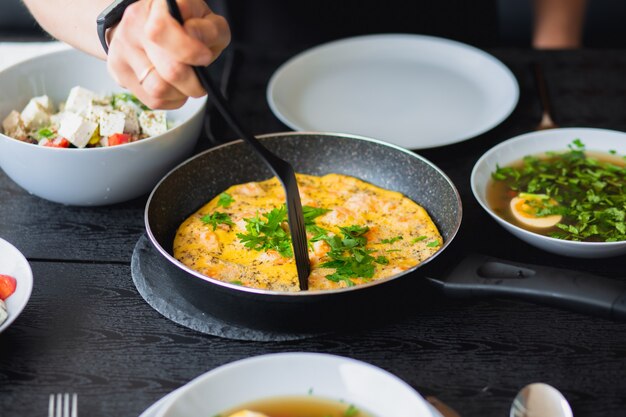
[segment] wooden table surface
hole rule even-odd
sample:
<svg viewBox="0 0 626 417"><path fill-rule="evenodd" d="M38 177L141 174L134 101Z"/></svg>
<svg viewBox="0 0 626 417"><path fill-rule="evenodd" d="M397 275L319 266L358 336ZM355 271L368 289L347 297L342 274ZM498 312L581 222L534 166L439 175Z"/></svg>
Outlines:
<svg viewBox="0 0 626 417"><path fill-rule="evenodd" d="M134 245L144 232L143 213L146 197L108 207L69 207L51 203L28 194L0 171L0 236L15 245L29 259L34 275L34 291L23 313L0 337L0 416L44 416L50 392L78 392L80 416L136 417L159 398L206 371L235 360L266 353L293 351L324 352L361 359L395 373L424 395L433 394L466 417L507 416L515 392L530 382L548 382L564 393L577 417L626 416L626 324L520 301L499 299L449 299L421 285L423 293L396 318L368 327L288 342L236 341L205 335L171 322L150 307L136 290L131 275L130 261ZM529 64L533 59L542 62L554 104L557 122L564 127L593 127L626 130L626 51L596 50L541 52L518 49L488 49L512 69L520 85L520 101L515 111L505 122L481 136L458 144L419 152L444 170L459 188L464 208L463 224L451 247L438 258L440 264L454 264L468 250L512 260L575 269L624 280L625 256L602 260L577 260L544 253L514 238L496 224L477 204L469 188L469 174L474 163L488 148L508 138L532 130L540 118L540 107ZM264 99L268 78L294 51L262 51L238 47L228 95L254 134L289 130L274 117ZM216 120L213 124L216 139L228 141L235 137ZM208 138L202 138L200 148L208 146ZM417 274L406 279L423 280Z"/></svg>

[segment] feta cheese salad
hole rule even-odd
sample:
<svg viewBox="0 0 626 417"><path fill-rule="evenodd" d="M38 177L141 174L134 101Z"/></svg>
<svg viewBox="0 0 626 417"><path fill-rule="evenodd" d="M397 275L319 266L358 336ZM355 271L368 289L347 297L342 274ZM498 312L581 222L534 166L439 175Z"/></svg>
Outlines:
<svg viewBox="0 0 626 417"><path fill-rule="evenodd" d="M166 132L168 128L165 111L151 110L138 100L134 95L125 92L102 96L80 86L71 88L66 101L59 104L57 112L50 98L46 95L32 98L21 112L14 110L2 121L3 134L24 142L50 147L67 148L88 148L114 146L132 142Z"/></svg>

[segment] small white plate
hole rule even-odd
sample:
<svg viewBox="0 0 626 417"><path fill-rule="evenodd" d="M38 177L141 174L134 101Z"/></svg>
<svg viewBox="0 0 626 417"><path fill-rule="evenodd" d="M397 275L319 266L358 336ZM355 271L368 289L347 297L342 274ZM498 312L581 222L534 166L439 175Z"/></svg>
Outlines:
<svg viewBox="0 0 626 417"><path fill-rule="evenodd" d="M8 317L0 326L0 333L6 329L17 317L22 311L26 305L31 295L33 284L33 278L31 269L29 263L19 250L5 240L0 238L0 274L13 276L16 280L17 284L15 292L9 297L5 301L8 311Z"/></svg>
<svg viewBox="0 0 626 417"><path fill-rule="evenodd" d="M382 34L343 39L318 46L297 55L282 65L271 78L267 90L267 98L270 108L281 121L294 130L336 132L362 135L382 140L410 149L424 149L456 143L476 136L494 127L506 119L516 106L519 95L519 88L515 77L505 65L491 55L477 48L451 40L421 35L401 34Z"/></svg>

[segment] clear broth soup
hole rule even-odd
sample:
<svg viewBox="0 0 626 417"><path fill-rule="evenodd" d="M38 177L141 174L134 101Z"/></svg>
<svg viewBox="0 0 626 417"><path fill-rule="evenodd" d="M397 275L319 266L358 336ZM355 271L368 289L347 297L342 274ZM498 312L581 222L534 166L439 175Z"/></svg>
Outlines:
<svg viewBox="0 0 626 417"><path fill-rule="evenodd" d="M512 190L508 185L506 181L494 180L492 177L487 184L486 195L486 199L489 206L497 215L508 222L526 230L542 235L549 236L554 232L560 230L555 226L548 228L535 228L520 222L515 218L510 208L510 203L513 197L517 196L517 192ZM603 152L585 151L586 155L601 162L608 163L622 167L626 166L626 163L622 157ZM505 165L506 167L521 168L524 160L520 160L510 164ZM552 158L535 155L545 160L549 160ZM567 219L564 218L561 223L568 224Z"/></svg>
<svg viewBox="0 0 626 417"><path fill-rule="evenodd" d="M345 402L312 396L291 396L289 397L281 397L271 398L250 402L228 411L229 412L220 413L218 417L228 417L237 411L248 410L264 414L270 417L376 417L356 405Z"/></svg>

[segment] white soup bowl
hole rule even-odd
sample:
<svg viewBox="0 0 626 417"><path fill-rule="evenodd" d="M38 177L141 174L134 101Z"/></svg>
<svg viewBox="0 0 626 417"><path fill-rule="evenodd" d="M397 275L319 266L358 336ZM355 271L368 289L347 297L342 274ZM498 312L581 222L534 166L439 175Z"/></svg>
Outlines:
<svg viewBox="0 0 626 417"><path fill-rule="evenodd" d="M237 361L217 368L200 376L173 393L157 413L157 417L214 416L253 401L278 397L310 395L326 399L343 401L346 405L350 404L377 417L432 417L431 408L421 396L407 384L388 372L369 364L349 358L325 354L311 353L280 353L259 356Z"/></svg>
<svg viewBox="0 0 626 417"><path fill-rule="evenodd" d="M588 242L572 241L554 238L529 231L509 222L497 215L489 205L487 199L487 190L491 180L491 175L496 169L497 164L502 167L519 161L524 157L530 155L539 155L549 151L566 151L573 140L580 139L588 151L608 152L614 150L620 155L626 155L626 133L617 131L592 128L559 128L523 134L503 142L487 151L475 164L471 174L471 186L473 194L479 203L490 216L503 227L515 236L528 243L539 248L555 254L579 258L600 258L621 255L626 253L626 241L608 242Z"/></svg>

